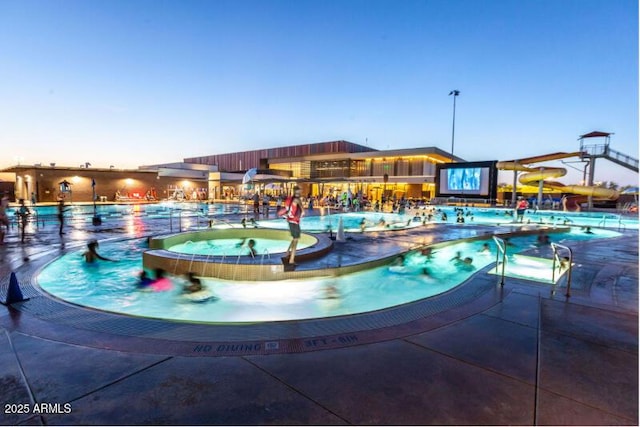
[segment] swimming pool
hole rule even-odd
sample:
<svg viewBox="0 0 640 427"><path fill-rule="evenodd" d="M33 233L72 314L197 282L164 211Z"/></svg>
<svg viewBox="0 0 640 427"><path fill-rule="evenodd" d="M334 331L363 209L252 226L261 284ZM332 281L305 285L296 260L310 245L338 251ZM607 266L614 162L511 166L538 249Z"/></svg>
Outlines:
<svg viewBox="0 0 640 427"><path fill-rule="evenodd" d="M175 287L169 292L145 292L137 289L138 275L142 268L141 255L148 245L144 239L102 242L100 249L101 254L120 260L115 263L106 262L95 265L85 265L80 251L70 252L47 265L35 279L44 291L68 302L107 311L129 315L182 321L215 323L276 321L340 316L377 310L427 298L447 291L461 284L477 271L495 261L495 245L489 240L491 253L481 253L483 241L459 242L436 248L430 261L416 251L406 254L404 268L396 269L385 266L337 277L331 276L331 270L326 271L326 276L304 279L269 282L234 281L203 278L203 283L216 297L205 302L195 303L183 297L180 290L185 280L179 277L172 278ZM597 230L597 235L587 235L576 229L571 232L552 236L554 241L559 242L597 237L612 237L618 234L613 231ZM512 237L514 252L535 248L535 236ZM473 258L472 267L463 267L453 260L457 252Z"/></svg>

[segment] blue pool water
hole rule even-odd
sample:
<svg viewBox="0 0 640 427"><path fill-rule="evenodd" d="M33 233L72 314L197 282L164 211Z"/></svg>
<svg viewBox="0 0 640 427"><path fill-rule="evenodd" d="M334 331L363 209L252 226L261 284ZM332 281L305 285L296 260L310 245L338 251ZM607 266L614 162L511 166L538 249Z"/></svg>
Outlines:
<svg viewBox="0 0 640 427"><path fill-rule="evenodd" d="M365 232L374 231L385 231L418 227L425 223L455 224L461 226L469 224L496 225L503 225L515 222L511 210L495 208L465 208L464 223L456 223L456 213L453 207L440 207L433 211L430 218L428 209L417 209L401 214L373 212L357 212L325 215L309 216L304 217L301 222L301 228L308 232L327 232L330 228L334 233L338 230L339 219L342 218L344 230L348 232L362 232L361 223L364 219ZM604 213L576 213L553 211L530 211L525 215L523 223L541 224L556 226L586 226L617 229L638 229L638 217ZM271 228L286 229L288 225L283 219L257 220L258 226ZM442 213L446 213L446 220L442 220Z"/></svg>
<svg viewBox="0 0 640 427"><path fill-rule="evenodd" d="M184 226L206 228L208 219L213 219L215 224L222 226L240 226L237 219L231 224L226 221L224 216L249 213L250 219L251 209L247 210L247 205L218 203L193 203L162 202L150 204L130 204L96 205L96 213L102 217L105 222L131 217L158 218L173 218L177 225L179 218L186 218ZM333 211L316 209L316 213L324 212L324 215L308 216L304 217L301 225L304 230L310 232L326 232L330 228L335 232L338 227L338 220L342 215L345 231L350 232L361 231L360 221L365 218L365 231L377 231L415 227L420 225L428 212L428 208L411 210L402 215L386 213L366 212L337 214ZM544 210L536 211L528 210L523 221L539 224L565 225L578 225L619 229L638 229L638 216L596 212L568 212ZM511 209L497 208L474 208L465 208L465 224L479 224L496 225L514 222ZM79 205L67 205L65 216L70 219L79 219L90 222L94 213L93 205ZM457 223L454 207L440 206L427 223ZM56 220L57 206L37 206L30 208L40 217ZM286 229L286 223L280 219L273 219L276 211L272 206L271 220L257 220L258 226ZM11 207L7 212L12 218L16 208ZM448 216L446 222L441 219L442 211ZM380 226L380 219L385 219L385 224Z"/></svg>
<svg viewBox="0 0 640 427"><path fill-rule="evenodd" d="M72 252L57 259L44 268L37 278L37 282L44 290L61 299L85 306L129 315L197 322L251 322L316 318L337 316L372 311L430 297L444 292L462 283L476 271L495 261L495 246L492 240L456 243L435 249L430 261L417 252L407 253L404 268L396 269L386 266L337 277L320 277L304 280L290 280L271 282L243 282L204 278L202 283L217 297L201 303L186 300L181 294L181 287L185 283L183 278L173 277L174 289L167 292L147 292L136 289L137 277L142 268L141 255L147 244L141 239L113 242L102 242L100 248L100 254L119 260L115 263L103 262L96 265L85 265L80 251ZM617 232L598 229L595 235L588 235L576 228L570 233L552 235L552 240L561 243L573 240L616 236ZM514 246L508 250L513 253L535 247L535 236L511 238ZM473 258L472 268L463 267L451 260L457 252ZM491 253L480 253L484 242L489 242ZM423 274L426 266L430 275Z"/></svg>
<svg viewBox="0 0 640 427"><path fill-rule="evenodd" d="M215 239L199 241L189 241L172 246L167 249L170 251L185 254L238 256L239 255L248 255L249 251L248 246L248 239L230 238L226 239ZM281 240L262 238L254 238L255 245L254 248L256 253L260 254L264 253L269 254L286 252L290 244L290 240ZM310 246L300 242L297 247L298 251Z"/></svg>
<svg viewBox="0 0 640 427"><path fill-rule="evenodd" d="M364 232L375 231L380 231L411 228L421 226L423 221L419 220L413 221L413 216L388 213L366 212L356 212L317 216L306 216L301 221L301 229L307 232L326 232L330 230L335 234L338 230L340 218L342 219L344 232L361 232L364 224ZM275 219L271 220L261 220L257 221L257 225L261 227L280 229L288 229L288 225L286 221L282 219Z"/></svg>

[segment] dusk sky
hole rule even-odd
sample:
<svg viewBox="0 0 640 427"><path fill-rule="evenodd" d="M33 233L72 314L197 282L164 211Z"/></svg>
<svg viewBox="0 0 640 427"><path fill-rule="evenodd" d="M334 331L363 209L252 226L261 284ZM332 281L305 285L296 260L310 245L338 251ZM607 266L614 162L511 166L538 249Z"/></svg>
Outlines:
<svg viewBox="0 0 640 427"><path fill-rule="evenodd" d="M638 0L377 0L143 1L60 1L0 0L0 168L35 163L75 166L88 162L95 167L135 168L140 165L182 161L186 157L343 139L378 149L430 147L451 151L453 100L450 90L460 90L456 103L455 154L469 161L506 160L579 149L578 136L595 130L612 132L611 148L638 159ZM596 179L637 185L639 175L605 160L597 160ZM582 175L574 170L560 182L577 183Z"/></svg>

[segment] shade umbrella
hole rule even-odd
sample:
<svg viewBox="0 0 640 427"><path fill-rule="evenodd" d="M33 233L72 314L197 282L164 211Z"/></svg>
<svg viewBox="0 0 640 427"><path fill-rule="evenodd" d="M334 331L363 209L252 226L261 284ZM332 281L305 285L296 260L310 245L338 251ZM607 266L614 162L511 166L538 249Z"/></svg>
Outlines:
<svg viewBox="0 0 640 427"><path fill-rule="evenodd" d="M71 183L69 181L65 180L64 180L60 182L59 183L61 190L61 191L66 192L70 191L70 187Z"/></svg>
<svg viewBox="0 0 640 427"><path fill-rule="evenodd" d="M242 184L246 184L251 181L256 176L257 172L257 168L252 168L248 170L247 170L242 180Z"/></svg>

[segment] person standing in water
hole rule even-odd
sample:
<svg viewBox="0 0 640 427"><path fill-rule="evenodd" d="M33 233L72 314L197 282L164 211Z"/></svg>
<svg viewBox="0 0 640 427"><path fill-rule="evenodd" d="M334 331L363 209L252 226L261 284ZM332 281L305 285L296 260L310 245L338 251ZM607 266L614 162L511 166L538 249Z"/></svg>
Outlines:
<svg viewBox="0 0 640 427"><path fill-rule="evenodd" d="M85 259L86 263L91 264L95 263L98 260L110 261L114 262L114 260L105 257L101 255L96 251L99 246L98 242L95 240L91 240L87 245L87 251L82 254Z"/></svg>
<svg viewBox="0 0 640 427"><path fill-rule="evenodd" d="M522 197L520 197L518 203L517 201L516 210L517 216L516 221L519 222L523 222L524 216L526 210L529 206L527 200Z"/></svg>
<svg viewBox="0 0 640 427"><path fill-rule="evenodd" d="M25 230L28 222L28 218L31 213L29 209L25 204L25 199L19 199L20 206L17 212L18 217L19 216L21 228L21 242L24 243L25 235Z"/></svg>
<svg viewBox="0 0 640 427"><path fill-rule="evenodd" d="M289 226L292 239L286 253L289 257L288 263L293 266L295 266L295 258L297 245L301 234L300 225L300 220L304 213L300 196L301 192L300 188L295 186L293 196L288 197L285 203L285 210L284 214Z"/></svg>
<svg viewBox="0 0 640 427"><path fill-rule="evenodd" d="M64 204L64 199L60 199L58 203L57 212L58 210L57 214L59 222L59 235L61 235L66 234L63 232L64 222L64 212L68 209L65 209Z"/></svg>

